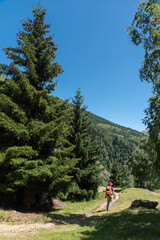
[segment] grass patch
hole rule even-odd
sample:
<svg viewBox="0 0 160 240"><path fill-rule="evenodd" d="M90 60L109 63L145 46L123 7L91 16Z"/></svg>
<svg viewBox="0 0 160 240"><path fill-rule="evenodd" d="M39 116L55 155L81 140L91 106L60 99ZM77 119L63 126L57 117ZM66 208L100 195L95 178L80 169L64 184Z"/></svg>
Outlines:
<svg viewBox="0 0 160 240"><path fill-rule="evenodd" d="M7 214L4 210L0 210L0 222L11 222L11 217L8 215Z"/></svg>
<svg viewBox="0 0 160 240"><path fill-rule="evenodd" d="M155 191L156 193L160 193L160 189L156 189Z"/></svg>
<svg viewBox="0 0 160 240"><path fill-rule="evenodd" d="M46 230L41 232L41 235L36 235L32 240L42 239L63 240L67 239L80 240L112 240L116 239L127 240L138 240L143 239L147 240L160 239L160 206L155 210L142 209L130 210L129 208L133 200L138 199L144 199L154 201L160 201L160 196L155 195L148 191L143 189L136 189L132 188L130 189L125 189L121 191L119 189L120 195L119 204L112 207L109 214L106 213L105 209L98 213L75 224L75 223L64 226L60 226L54 230ZM104 193L102 193L100 198L104 197ZM73 207L72 211L76 209ZM82 208L80 212L83 212Z"/></svg>
<svg viewBox="0 0 160 240"><path fill-rule="evenodd" d="M159 204L156 210L149 209L145 209L141 208L133 210L130 209L131 202L136 199L144 199L160 202L160 195L155 195L151 192L147 190L141 189L130 188L130 189L119 190L119 195L120 197L117 205L112 206L111 211L108 213L103 209L99 212L89 217L86 217L85 214L90 212L99 206L99 204L105 201L104 192L100 194L98 199L87 202L73 203L67 202L67 206L63 209L56 210L48 214L48 218L52 219L52 221L57 221L58 226L51 229L38 231L34 236L28 235L23 235L22 239L20 235L18 239L30 240L67 240L65 239L72 240L118 240L116 239L125 240L153 240L160 239L160 208ZM13 237L5 238L0 238L6 240L10 239L13 240L17 238Z"/></svg>
<svg viewBox="0 0 160 240"><path fill-rule="evenodd" d="M69 213L76 214L84 214L89 213L95 210L100 204L101 203L104 201L105 203L105 192L101 192L100 194L99 192L99 197L96 199L88 201L74 202L64 202L66 203L66 207L64 208L55 210L54 213L65 214Z"/></svg>

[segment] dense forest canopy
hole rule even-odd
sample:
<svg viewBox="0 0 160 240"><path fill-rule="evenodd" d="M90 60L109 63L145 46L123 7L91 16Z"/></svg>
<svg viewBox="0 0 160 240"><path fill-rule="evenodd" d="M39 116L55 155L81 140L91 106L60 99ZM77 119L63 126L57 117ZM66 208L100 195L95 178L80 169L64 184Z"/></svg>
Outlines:
<svg viewBox="0 0 160 240"><path fill-rule="evenodd" d="M112 162L116 161L122 164L122 165L131 158L132 153L138 145L140 142L145 136L144 134L135 130L118 125L111 122L93 114L94 113L89 113L89 116L92 121L92 125L91 126L98 142L101 146L103 150L103 152L100 157L100 159L103 164L107 169L111 169Z"/></svg>

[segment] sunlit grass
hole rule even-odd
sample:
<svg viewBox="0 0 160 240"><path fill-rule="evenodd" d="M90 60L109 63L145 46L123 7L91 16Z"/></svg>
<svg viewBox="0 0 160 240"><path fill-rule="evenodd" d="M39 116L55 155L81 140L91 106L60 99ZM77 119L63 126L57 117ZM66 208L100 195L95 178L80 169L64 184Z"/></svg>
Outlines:
<svg viewBox="0 0 160 240"><path fill-rule="evenodd" d="M104 192L100 194L98 199L87 202L73 203L67 202L65 208L57 210L49 214L53 221L54 218L60 221L64 220L66 224L61 224L52 228L52 229L38 231L33 235L26 233L26 235L23 234L23 239L19 234L18 239L31 240L40 240L44 239L49 240L115 240L119 239L122 240L139 240L143 239L148 240L160 239L160 208L159 204L156 210L150 209L143 209L141 208L133 210L129 208L133 200L138 199L145 199L160 202L160 194L156 195L152 193L147 190L141 189L129 188L131 189L125 189L121 191L118 188L119 194L119 199L117 205L113 205L109 213L105 211L105 208L89 217L81 217L85 214L93 211L99 204L105 201ZM9 238L1 238L2 240L6 240L10 239L13 240L17 239L14 236Z"/></svg>
<svg viewBox="0 0 160 240"><path fill-rule="evenodd" d="M54 213L64 214L68 213L75 214L84 214L89 213L95 210L100 204L101 203L104 201L105 201L105 194L106 193L103 192L99 193L99 197L96 199L88 201L74 202L64 202L66 203L66 207L64 208L59 209L56 211L55 209Z"/></svg>

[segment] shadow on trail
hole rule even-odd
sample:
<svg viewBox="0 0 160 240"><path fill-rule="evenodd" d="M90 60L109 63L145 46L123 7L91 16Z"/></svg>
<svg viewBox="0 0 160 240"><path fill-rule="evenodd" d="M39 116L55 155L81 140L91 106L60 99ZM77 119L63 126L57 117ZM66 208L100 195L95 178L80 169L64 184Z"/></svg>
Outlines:
<svg viewBox="0 0 160 240"><path fill-rule="evenodd" d="M126 189L124 188L120 188L115 190L117 194L118 193L119 193L123 191L124 190Z"/></svg>
<svg viewBox="0 0 160 240"><path fill-rule="evenodd" d="M50 213L45 215L51 219L50 223L51 222L53 222L58 225L65 224L78 224L80 226L86 226L91 224L91 223L99 218L99 216L95 216L93 215L89 217L84 214L58 214Z"/></svg>
<svg viewBox="0 0 160 240"><path fill-rule="evenodd" d="M68 214L64 215L58 214L51 214L47 215L52 219L52 221L58 225L63 224L76 224L82 227L89 227L88 230L81 233L81 240L118 240L116 239L125 240L156 240L160 239L160 210L149 210L145 209L133 210L128 209L118 213L111 213L101 216L93 215L89 217L85 215L81 214ZM101 210L100 212L105 212L105 210Z"/></svg>
<svg viewBox="0 0 160 240"><path fill-rule="evenodd" d="M96 211L96 213L106 212L106 208L104 211L104 209L102 210Z"/></svg>
<svg viewBox="0 0 160 240"><path fill-rule="evenodd" d="M94 230L90 232L91 231L85 231L83 232L81 240L115 240L119 239L122 240L147 240L160 239L160 211L158 210L148 210L142 209L138 211L126 210L122 212L118 213L112 213L108 215L99 217L94 219L92 217L88 223L94 226Z"/></svg>

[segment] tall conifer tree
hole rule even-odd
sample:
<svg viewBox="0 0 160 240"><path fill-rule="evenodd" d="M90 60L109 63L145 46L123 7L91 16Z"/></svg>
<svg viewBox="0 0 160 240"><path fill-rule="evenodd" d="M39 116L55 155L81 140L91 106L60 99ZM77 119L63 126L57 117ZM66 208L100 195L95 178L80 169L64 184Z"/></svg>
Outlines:
<svg viewBox="0 0 160 240"><path fill-rule="evenodd" d="M54 89L55 85L54 78L62 71L60 65L54 62L56 47L51 38L46 36L49 25L44 24L44 19L46 11L38 4L37 8L33 10L33 20L27 19L27 21L23 21L23 25L24 31L18 34L18 41L19 47L15 48L5 48L6 55L11 59L10 65L0 64L0 72L4 77L0 83L0 144L0 165L1 169L0 176L0 194L7 199L23 205L28 208L43 205L42 199L49 199L57 194L61 189L65 193L71 178L69 175L74 164L74 159L71 159L72 145L67 141L68 129L68 125L67 120L70 113L66 103L48 94Z"/></svg>
<svg viewBox="0 0 160 240"><path fill-rule="evenodd" d="M81 92L79 88L72 102L73 102L73 113L71 130L70 139L71 143L75 146L74 151L74 157L80 160L77 163L72 174L73 176L73 181L74 185L71 192L69 196L72 199L77 200L81 200L85 199L88 200L92 198L95 198L97 193L98 187L100 183L100 170L97 163L100 154L100 150L95 141L89 127L91 123L88 117L86 110L86 106L83 105L84 99Z"/></svg>
<svg viewBox="0 0 160 240"><path fill-rule="evenodd" d="M118 162L117 161L113 161L110 174L110 181L113 182L114 185L117 186L121 186L121 177L120 166Z"/></svg>

